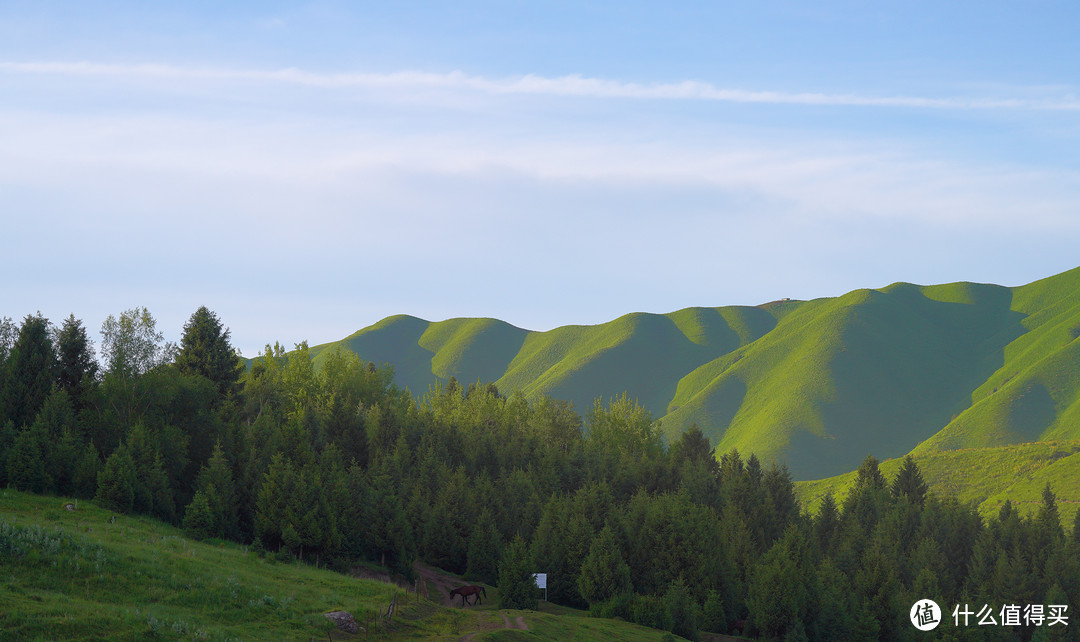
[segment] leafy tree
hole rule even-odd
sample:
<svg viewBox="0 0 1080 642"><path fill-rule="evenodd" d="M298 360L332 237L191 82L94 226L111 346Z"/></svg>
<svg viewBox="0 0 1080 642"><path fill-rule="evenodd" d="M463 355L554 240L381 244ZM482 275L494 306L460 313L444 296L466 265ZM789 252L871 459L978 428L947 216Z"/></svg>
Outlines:
<svg viewBox="0 0 1080 642"><path fill-rule="evenodd" d="M18 335L18 329L10 317L0 317L0 370L10 355L10 352L13 347Z"/></svg>
<svg viewBox="0 0 1080 642"><path fill-rule="evenodd" d="M530 558L526 542L518 535L505 550L500 561L498 574L499 608L516 609L536 609L538 600L536 587Z"/></svg>
<svg viewBox="0 0 1080 642"><path fill-rule="evenodd" d="M203 306L195 311L185 325L179 349L176 355L175 364L181 372L199 375L211 380L217 386L220 397L225 397L235 392L242 367L240 360L230 342L230 331L224 327L214 312Z"/></svg>
<svg viewBox="0 0 1080 642"><path fill-rule="evenodd" d="M659 422L654 420L647 409L624 393L609 402L606 408L600 399L596 399L593 407L585 414L589 427L588 441L596 447L614 448L635 456L654 456L659 454L663 448Z"/></svg>
<svg viewBox="0 0 1080 642"><path fill-rule="evenodd" d="M101 350L106 363L107 373L127 381L171 360L175 351L175 345L164 342L164 336L156 327L156 322L146 307L124 311L119 318L109 315L101 327L102 338Z"/></svg>
<svg viewBox="0 0 1080 642"><path fill-rule="evenodd" d="M728 629L728 623L727 612L721 594L717 591L711 589L708 593L702 609L701 629L707 632L718 633L725 633Z"/></svg>
<svg viewBox="0 0 1080 642"><path fill-rule="evenodd" d="M591 604L606 601L618 595L632 592L632 588L629 568L620 552L614 531L610 526L606 526L593 541L588 554L583 562L578 582L579 593Z"/></svg>

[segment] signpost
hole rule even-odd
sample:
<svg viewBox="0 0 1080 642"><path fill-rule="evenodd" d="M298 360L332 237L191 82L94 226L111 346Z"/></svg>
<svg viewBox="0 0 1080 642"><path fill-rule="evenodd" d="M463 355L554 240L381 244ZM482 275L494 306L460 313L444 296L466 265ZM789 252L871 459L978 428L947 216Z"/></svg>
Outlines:
<svg viewBox="0 0 1080 642"><path fill-rule="evenodd" d="M534 573L533 577L537 587L539 588L543 588L545 592L545 596L544 600L547 601L547 573Z"/></svg>

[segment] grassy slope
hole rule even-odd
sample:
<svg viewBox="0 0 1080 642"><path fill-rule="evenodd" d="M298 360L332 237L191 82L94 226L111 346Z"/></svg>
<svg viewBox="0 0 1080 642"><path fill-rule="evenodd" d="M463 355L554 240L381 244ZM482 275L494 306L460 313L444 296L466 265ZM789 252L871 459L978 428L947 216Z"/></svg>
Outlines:
<svg viewBox="0 0 1080 642"><path fill-rule="evenodd" d="M352 350L368 361L393 364L398 383L421 395L433 384L453 376L463 383L493 381L506 393L518 390L533 397L544 394L571 401L582 412L598 397L609 398L627 391L658 416L664 414L681 375L768 332L775 323L773 316L756 307L691 308L664 315L636 313L596 326L565 326L546 332L529 332L494 319L454 319L434 323L403 315L387 318L340 341L311 348L317 364L338 347Z"/></svg>
<svg viewBox="0 0 1080 642"><path fill-rule="evenodd" d="M390 631L381 631L378 639L422 639L455 640L472 631L480 632L475 639L505 639L660 640L662 632L618 621L588 618L583 612L546 606L541 611L497 611L489 603L478 609L444 608L426 601L403 603L403 590L391 584L357 578L293 563L274 563L246 553L236 544L192 542L176 529L147 518L119 516L82 501L74 513L61 508L67 500L0 489L0 639L37 640L130 640L134 639L289 640L325 639L332 627L321 613L340 608L351 612L361 624L377 612L384 612L393 594L398 596L397 616ZM531 630L499 632L504 613L512 620L522 615ZM25 553L12 557L4 552L12 541ZM333 640L366 639L332 631Z"/></svg>
<svg viewBox="0 0 1080 642"><path fill-rule="evenodd" d="M881 290L858 290L838 298L811 300L785 313L773 331L733 355L709 364L684 378L672 403L671 424L699 423L722 452L732 448L786 461L797 478L819 477L855 468L868 451L883 456L900 456L938 431L970 403L970 392L998 368L1003 347L1022 332L1019 315L1009 310L1009 290L995 286L960 284L925 288L908 284L895 284Z"/></svg>
<svg viewBox="0 0 1080 642"><path fill-rule="evenodd" d="M1002 365L973 390L971 407L943 430L919 446L917 452L1019 443L1044 439L1080 439L1080 341L1075 340L1080 334L1080 268L1013 289L1012 311L1021 316L1024 333L1004 347Z"/></svg>
<svg viewBox="0 0 1080 642"><path fill-rule="evenodd" d="M1064 526L1069 529L1080 504L1080 440L1041 442L1005 446L921 453L914 456L932 492L952 495L964 502L974 502L985 517L996 514L1005 499L1010 499L1023 514L1033 513L1041 502L1041 494L1048 481L1058 498L1058 506ZM846 496L855 480L855 472L820 480L796 482L796 493L803 505L815 513L824 494L832 494L839 503ZM879 467L890 482L900 467L901 459L883 461Z"/></svg>
<svg viewBox="0 0 1080 642"><path fill-rule="evenodd" d="M367 360L393 363L400 383L421 394L432 384L453 375L463 382L494 380L505 394L517 389L531 396L546 394L571 401L583 412L596 397L608 398L626 391L663 419L664 430L671 438L696 421L721 452L733 448L786 462L797 479L823 477L854 469L867 453L894 458L914 449L921 452L1080 437L1080 272L1080 268L1018 288L967 283L927 286L900 283L878 290L858 290L839 297L803 302L779 302L757 307L691 308L665 315L630 314L596 326L565 326L546 332L529 332L492 319L455 319L434 323L406 316L390 317L339 342L312 349L321 356L336 344L354 350Z"/></svg>

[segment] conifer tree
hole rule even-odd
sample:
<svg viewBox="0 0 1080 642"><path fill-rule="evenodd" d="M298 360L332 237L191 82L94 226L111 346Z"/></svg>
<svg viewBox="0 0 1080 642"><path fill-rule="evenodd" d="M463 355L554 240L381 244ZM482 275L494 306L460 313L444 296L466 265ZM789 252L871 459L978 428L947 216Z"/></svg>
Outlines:
<svg viewBox="0 0 1080 642"><path fill-rule="evenodd" d="M96 379L98 367L95 357L93 344L81 322L72 314L64 322L57 336L57 345L58 363L57 382L60 388L68 393L76 410L85 409L89 403L87 396Z"/></svg>
<svg viewBox="0 0 1080 642"><path fill-rule="evenodd" d="M239 536L238 508L235 485L231 469L219 441L215 445L212 455L200 472L196 481L196 489L204 494L212 517L211 532L213 537L224 538L235 538Z"/></svg>
<svg viewBox="0 0 1080 642"><path fill-rule="evenodd" d="M485 508L476 522L468 543L468 554L466 578L494 586L498 580L498 568L502 550L502 542L490 511Z"/></svg>
<svg viewBox="0 0 1080 642"><path fill-rule="evenodd" d="M200 490L195 493L194 498L185 511L183 522L184 531L191 537L198 540L208 539L215 536L215 518L212 512L207 495Z"/></svg>
<svg viewBox="0 0 1080 642"><path fill-rule="evenodd" d="M520 536L515 538L505 550L500 561L498 575L499 607L509 609L536 609L538 600L536 586L527 545Z"/></svg>
<svg viewBox="0 0 1080 642"><path fill-rule="evenodd" d="M5 365L4 385L0 391L1 418L6 415L19 428L31 424L51 391L54 383L54 374L56 370L56 355L48 320L39 314L25 317Z"/></svg>
<svg viewBox="0 0 1080 642"><path fill-rule="evenodd" d="M904 458L901 466L890 488L891 493L893 498L898 500L903 498L919 506L923 506L928 488L916 463L910 454Z"/></svg>
<svg viewBox="0 0 1080 642"><path fill-rule="evenodd" d="M632 592L632 587L629 567L625 562L618 545L614 531L610 526L606 526L592 542L588 554L583 561L578 581L579 592L590 605L608 600L616 596Z"/></svg>
<svg viewBox="0 0 1080 642"><path fill-rule="evenodd" d="M694 601L686 585L681 576L670 584L664 596L664 606L670 615L672 626L671 631L677 635L690 640L699 640L700 615L697 605Z"/></svg>
<svg viewBox="0 0 1080 642"><path fill-rule="evenodd" d="M108 457L103 468L98 476L97 492L94 500L103 508L122 513L131 512L134 504L136 477L135 465L127 445L121 445Z"/></svg>
<svg viewBox="0 0 1080 642"><path fill-rule="evenodd" d="M184 326L184 331L175 361L176 366L181 372L203 376L213 382L217 387L220 398L228 396L236 390L242 367L240 360L230 342L230 331L224 327L215 313L203 306L195 311Z"/></svg>
<svg viewBox="0 0 1080 642"><path fill-rule="evenodd" d="M83 447L76 464L72 477L73 491L75 496L86 499L92 498L96 494L98 476L102 467L101 459L94 445L88 442Z"/></svg>
<svg viewBox="0 0 1080 642"><path fill-rule="evenodd" d="M18 490L40 493L46 492L52 485L52 479L47 464L50 441L44 424L40 421L35 421L32 425L25 428L17 434L12 445L7 451L6 470L9 484Z"/></svg>

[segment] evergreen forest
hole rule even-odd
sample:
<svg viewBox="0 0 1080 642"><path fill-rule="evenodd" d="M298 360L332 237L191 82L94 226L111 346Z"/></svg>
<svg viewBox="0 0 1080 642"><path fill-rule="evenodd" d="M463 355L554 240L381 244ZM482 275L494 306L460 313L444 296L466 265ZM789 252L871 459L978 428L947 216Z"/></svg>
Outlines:
<svg viewBox="0 0 1080 642"><path fill-rule="evenodd" d="M409 580L416 560L497 588L503 608L535 608L543 593L533 587L532 573L548 573L547 600L697 639L711 632L771 640L1080 640L1080 515L1063 525L1054 488L1046 485L1038 510L1024 515L1006 500L997 514L985 519L973 504L930 491L915 460L908 458L887 478L872 455L865 458L841 502L828 493L813 507L799 504L788 468L733 449L716 456L710 439L694 424L675 434L626 393L594 401L582 414L569 402L543 395L528 397L483 381L435 383L419 399L396 384L393 369L366 361L350 350L325 350L316 362L305 342L288 351L276 343L249 363L238 357L223 321L205 307L192 313L178 346L167 343L148 309L136 307L104 321L98 347L84 325L72 315L56 326L40 314L0 321L0 487L88 500L117 513L146 515L182 527L192 538L241 542L267 556L349 572L358 563L376 563ZM1020 625L1003 624L1006 606L1069 605L1067 627L1022 618ZM929 634L908 623L911 606L924 597L941 604L943 624ZM997 626L953 625L956 607L992 610ZM0 541L0 566L12 549Z"/></svg>

